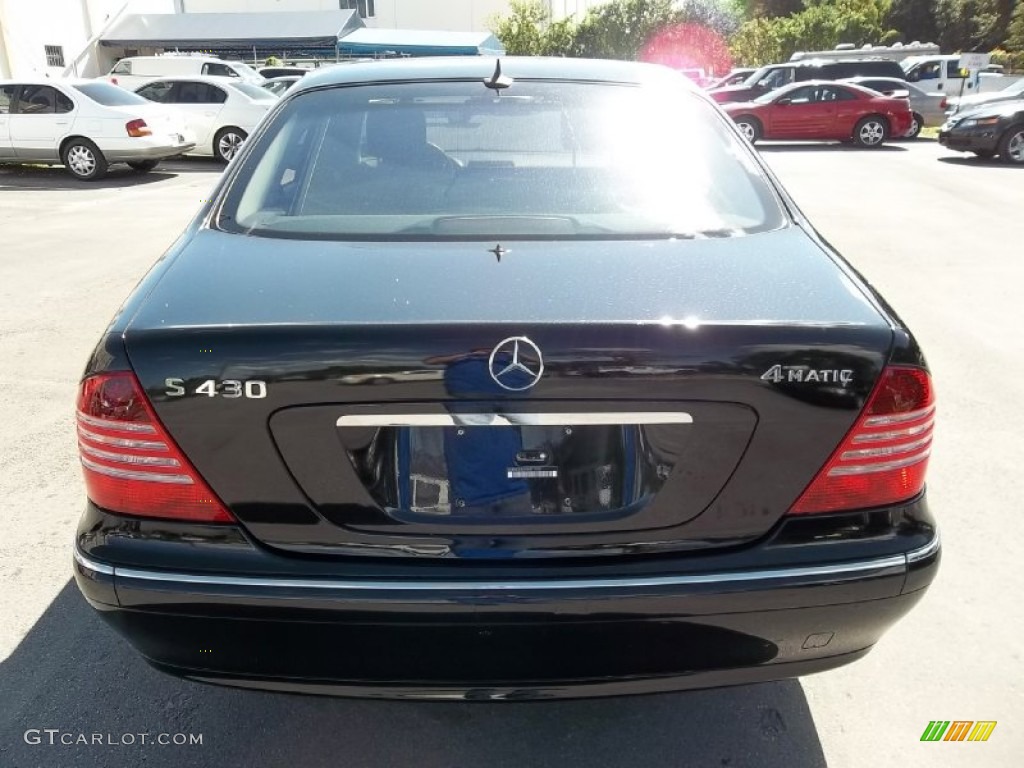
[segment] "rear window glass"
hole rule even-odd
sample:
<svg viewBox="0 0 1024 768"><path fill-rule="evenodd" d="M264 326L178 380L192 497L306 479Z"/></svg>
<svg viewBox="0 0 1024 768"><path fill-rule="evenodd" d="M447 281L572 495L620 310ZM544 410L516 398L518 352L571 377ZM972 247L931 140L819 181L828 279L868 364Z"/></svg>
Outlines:
<svg viewBox="0 0 1024 768"><path fill-rule="evenodd" d="M102 82L96 82L72 86L78 91L97 103L104 106L126 106L146 104L147 100L136 94L117 86Z"/></svg>
<svg viewBox="0 0 1024 768"><path fill-rule="evenodd" d="M272 97L267 90L259 86L241 82L234 82L226 84L230 87L241 92L252 99L259 100L266 100Z"/></svg>
<svg viewBox="0 0 1024 768"><path fill-rule="evenodd" d="M785 221L779 202L747 150L711 106L684 90L604 84L518 81L500 93L475 81L353 86L314 91L292 98L252 148L220 211L219 225L226 230L278 236L354 239L444 239L729 236L777 228Z"/></svg>

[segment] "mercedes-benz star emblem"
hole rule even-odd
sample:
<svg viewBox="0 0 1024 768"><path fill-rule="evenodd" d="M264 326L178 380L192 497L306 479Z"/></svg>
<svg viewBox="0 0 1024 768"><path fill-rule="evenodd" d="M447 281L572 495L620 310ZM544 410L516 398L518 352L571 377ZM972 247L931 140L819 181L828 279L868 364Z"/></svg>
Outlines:
<svg viewBox="0 0 1024 768"><path fill-rule="evenodd" d="M540 349L528 338L523 336L505 338L491 352L488 363L490 375L499 386L509 391L522 391L533 387L540 379L545 369Z"/></svg>

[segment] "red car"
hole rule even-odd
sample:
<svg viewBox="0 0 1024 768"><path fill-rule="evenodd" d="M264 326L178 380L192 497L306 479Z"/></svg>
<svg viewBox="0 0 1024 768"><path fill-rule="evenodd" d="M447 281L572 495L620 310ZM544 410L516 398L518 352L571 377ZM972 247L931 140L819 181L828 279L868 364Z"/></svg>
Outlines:
<svg viewBox="0 0 1024 768"><path fill-rule="evenodd" d="M853 84L822 81L811 81L792 84L771 92L753 101L723 104L724 109L751 142L761 139L802 140L813 139L853 142L863 147L878 147L891 136L902 137L909 131L913 119L908 99L884 96L876 92Z"/></svg>

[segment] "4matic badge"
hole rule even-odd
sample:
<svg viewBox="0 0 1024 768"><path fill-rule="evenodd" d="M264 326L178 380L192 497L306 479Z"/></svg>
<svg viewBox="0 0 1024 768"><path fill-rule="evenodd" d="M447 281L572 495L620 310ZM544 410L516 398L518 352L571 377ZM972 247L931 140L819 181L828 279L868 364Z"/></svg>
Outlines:
<svg viewBox="0 0 1024 768"><path fill-rule="evenodd" d="M777 383L789 382L798 383L839 383L845 386L852 382L855 372L851 369L815 369L804 366L791 366L776 364L760 376L761 380Z"/></svg>

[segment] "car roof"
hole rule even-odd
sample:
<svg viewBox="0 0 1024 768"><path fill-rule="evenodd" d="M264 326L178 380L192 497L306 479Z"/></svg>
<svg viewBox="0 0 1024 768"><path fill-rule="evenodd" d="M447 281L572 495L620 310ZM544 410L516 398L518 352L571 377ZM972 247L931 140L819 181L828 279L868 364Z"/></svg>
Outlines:
<svg viewBox="0 0 1024 768"><path fill-rule="evenodd" d="M846 80L813 79L811 80L799 81L792 83L770 92L777 95L781 92L787 92L802 87L827 85L844 87L866 95L877 97L878 94L856 83L850 82Z"/></svg>
<svg viewBox="0 0 1024 768"><path fill-rule="evenodd" d="M405 59L376 60L324 67L304 76L293 90L293 94L317 87L370 82L416 80L464 80L489 78L495 71L496 65L500 60L502 74L511 78L566 80L638 84L659 81L680 84L696 93L702 92L683 75L661 65L626 61L562 58L527 57L453 56L449 57L424 57Z"/></svg>
<svg viewBox="0 0 1024 768"><path fill-rule="evenodd" d="M106 80L100 79L78 78L48 78L44 76L35 75L30 77L20 78L4 78L0 79L0 84L6 85L10 84L15 85L56 85L71 86L91 83L96 82L107 82Z"/></svg>
<svg viewBox="0 0 1024 768"><path fill-rule="evenodd" d="M838 85L846 87L857 84L848 82L847 80L835 80L822 78L820 79L813 79L793 82L788 84L777 90L789 89L807 86L834 85Z"/></svg>
<svg viewBox="0 0 1024 768"><path fill-rule="evenodd" d="M197 74L195 75L172 75L151 77L144 83L139 86L146 85L156 81L170 81L207 82L217 84L229 84L233 82L239 82L239 78L228 76L222 76Z"/></svg>

